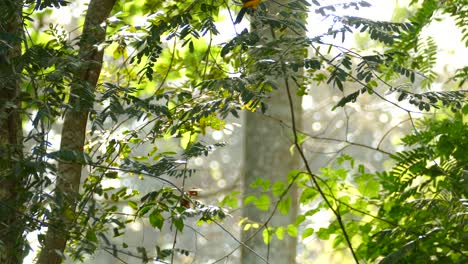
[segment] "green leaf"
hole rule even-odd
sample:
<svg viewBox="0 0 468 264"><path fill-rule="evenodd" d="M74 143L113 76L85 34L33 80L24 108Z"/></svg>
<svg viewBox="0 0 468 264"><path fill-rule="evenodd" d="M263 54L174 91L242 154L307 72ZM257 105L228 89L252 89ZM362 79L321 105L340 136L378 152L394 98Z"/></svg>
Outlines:
<svg viewBox="0 0 468 264"><path fill-rule="evenodd" d="M300 197L299 202L302 204L307 204L317 196L318 192L313 188L310 188L308 187L304 189Z"/></svg>
<svg viewBox="0 0 468 264"><path fill-rule="evenodd" d="M445 157L448 157L455 149L455 147L452 143L450 139L447 135L443 135L441 136L440 136L437 146L441 155Z"/></svg>
<svg viewBox="0 0 468 264"><path fill-rule="evenodd" d="M312 228L306 228L302 234L302 239L304 239L310 236L314 233L314 229Z"/></svg>
<svg viewBox="0 0 468 264"><path fill-rule="evenodd" d="M468 114L468 104L467 104L463 106L462 111L463 114L466 115Z"/></svg>
<svg viewBox="0 0 468 264"><path fill-rule="evenodd" d="M332 245L334 249L338 248L341 245L345 243L344 237L342 236L336 236L333 241Z"/></svg>
<svg viewBox="0 0 468 264"><path fill-rule="evenodd" d="M291 183L291 182L301 176L299 175L303 173L303 172L299 170L291 170L288 174L287 176L288 180L288 184Z"/></svg>
<svg viewBox="0 0 468 264"><path fill-rule="evenodd" d="M286 197L288 198L284 198L279 202L278 207L279 212L284 215L288 215L289 213L289 211L292 205L292 198L290 197Z"/></svg>
<svg viewBox="0 0 468 264"><path fill-rule="evenodd" d="M190 132L183 133L181 138L180 141L180 145L183 149L187 149L189 145L193 144L196 141L198 134L197 134L192 131L188 131Z"/></svg>
<svg viewBox="0 0 468 264"><path fill-rule="evenodd" d="M265 244L269 244L272 238L272 234L271 236L270 231L268 228L265 228L262 232L262 234L263 240Z"/></svg>
<svg viewBox="0 0 468 264"><path fill-rule="evenodd" d="M364 173L356 177L355 181L358 187L357 188L360 193L364 196L370 197L371 198L378 197L379 195L380 187L380 183L376 180L372 174L368 174Z"/></svg>
<svg viewBox="0 0 468 264"><path fill-rule="evenodd" d="M145 215L147 212L151 210L152 206L150 205L145 205L147 206L143 206L139 211L138 214L140 217Z"/></svg>
<svg viewBox="0 0 468 264"><path fill-rule="evenodd" d="M222 201L220 202L220 206L226 206L230 207L234 209L238 208L238 200L239 202L238 195L241 193L238 191L234 191L224 197Z"/></svg>
<svg viewBox="0 0 468 264"><path fill-rule="evenodd" d="M160 230L162 229L164 222L164 218L158 210L153 210L151 214L149 216L149 221L152 226L157 228Z"/></svg>
<svg viewBox="0 0 468 264"><path fill-rule="evenodd" d="M133 156L133 159L139 161L148 160L148 157L146 156L140 155L136 155L138 156Z"/></svg>
<svg viewBox="0 0 468 264"><path fill-rule="evenodd" d="M289 152L292 157L294 154L295 148L296 150L296 145L295 144L291 144L290 149L289 147Z"/></svg>
<svg viewBox="0 0 468 264"><path fill-rule="evenodd" d="M297 227L295 225L291 224L290 223L287 227L287 231L289 236L293 237L297 237L298 233Z"/></svg>
<svg viewBox="0 0 468 264"><path fill-rule="evenodd" d="M266 179L261 178L257 178L254 182L250 184L251 189L252 188L255 188L262 187L263 191L268 191L270 186L270 181Z"/></svg>
<svg viewBox="0 0 468 264"><path fill-rule="evenodd" d="M253 202L255 206L259 209L263 211L265 211L269 210L270 204L271 201L269 196L267 195L261 195L258 199Z"/></svg>
<svg viewBox="0 0 468 264"><path fill-rule="evenodd" d="M114 171L110 171L110 172L105 173L105 177L112 179L114 179L118 178L118 172Z"/></svg>
<svg viewBox="0 0 468 264"><path fill-rule="evenodd" d="M277 181L279 182L275 182L272 187L272 192L274 196L278 197L283 193L286 188L286 185L281 181Z"/></svg>
<svg viewBox="0 0 468 264"><path fill-rule="evenodd" d="M118 228L113 228L113 233L114 237L118 237L122 235L124 233L120 233Z"/></svg>
<svg viewBox="0 0 468 264"><path fill-rule="evenodd" d="M129 201L128 204L132 209L137 210L138 210L138 206L136 202L132 201Z"/></svg>
<svg viewBox="0 0 468 264"><path fill-rule="evenodd" d="M354 168L354 160L351 156L344 154L341 155L341 156L337 158L337 163L338 165L342 165L345 161L349 161L351 168Z"/></svg>
<svg viewBox="0 0 468 264"><path fill-rule="evenodd" d="M249 205L247 204L253 203L257 201L257 197L253 195L248 195L250 196L245 197L244 202L244 206Z"/></svg>
<svg viewBox="0 0 468 264"><path fill-rule="evenodd" d="M307 135L303 134L298 132L297 135L297 143L300 145L302 145L308 137Z"/></svg>
<svg viewBox="0 0 468 264"><path fill-rule="evenodd" d="M184 223L182 217L173 217L173 223L177 229L178 231L182 232L184 227Z"/></svg>
<svg viewBox="0 0 468 264"><path fill-rule="evenodd" d="M283 240L284 238L285 228L281 226L277 228L275 232L276 236L277 236L278 240Z"/></svg>
<svg viewBox="0 0 468 264"><path fill-rule="evenodd" d="M97 236L96 235L94 231L89 229L88 229L86 233L86 240L89 241L94 242L94 243L98 242Z"/></svg>
<svg viewBox="0 0 468 264"><path fill-rule="evenodd" d="M301 214L297 216L295 223L295 225L298 225L305 221L306 218L305 215Z"/></svg>
<svg viewBox="0 0 468 264"><path fill-rule="evenodd" d="M323 240L328 240L330 237L330 230L327 228L320 228L316 233L318 238L322 239Z"/></svg>
<svg viewBox="0 0 468 264"><path fill-rule="evenodd" d="M299 132L297 132L297 143L298 145L302 145L306 140L308 137L307 135ZM292 144L289 150L292 156L294 153L294 149L295 151L296 145L294 144Z"/></svg>
<svg viewBox="0 0 468 264"><path fill-rule="evenodd" d="M133 138L129 139L129 142L132 143L136 144L142 142L142 139L138 138Z"/></svg>

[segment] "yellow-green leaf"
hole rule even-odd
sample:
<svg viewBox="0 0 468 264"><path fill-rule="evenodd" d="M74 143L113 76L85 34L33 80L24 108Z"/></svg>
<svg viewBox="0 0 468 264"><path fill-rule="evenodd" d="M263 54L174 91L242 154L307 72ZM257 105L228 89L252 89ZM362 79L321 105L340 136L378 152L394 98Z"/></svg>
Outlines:
<svg viewBox="0 0 468 264"><path fill-rule="evenodd" d="M297 237L298 233L297 227L295 225L291 224L290 223L287 227L287 231L289 236L293 237Z"/></svg>
<svg viewBox="0 0 468 264"><path fill-rule="evenodd" d="M269 244L272 238L272 234L271 236L270 231L268 228L265 228L262 232L262 234L263 240L265 244Z"/></svg>
<svg viewBox="0 0 468 264"><path fill-rule="evenodd" d="M136 202L132 201L129 201L128 204L132 209L137 210L138 210L138 206L137 206Z"/></svg>
<svg viewBox="0 0 468 264"><path fill-rule="evenodd" d="M267 211L269 209L270 205L270 197L267 195L261 195L257 200L253 202L255 206L259 209L263 211Z"/></svg>
<svg viewBox="0 0 468 264"><path fill-rule="evenodd" d="M277 197L281 195L285 189L286 187L286 185L281 181L277 181L279 182L275 182L272 187L272 191L273 195Z"/></svg>
<svg viewBox="0 0 468 264"><path fill-rule="evenodd" d="M302 239L304 239L310 236L314 233L314 229L312 228L306 228L302 234Z"/></svg>
<svg viewBox="0 0 468 264"><path fill-rule="evenodd" d="M279 240L283 240L284 238L284 236L285 228L281 226L277 228L275 232L276 235Z"/></svg>

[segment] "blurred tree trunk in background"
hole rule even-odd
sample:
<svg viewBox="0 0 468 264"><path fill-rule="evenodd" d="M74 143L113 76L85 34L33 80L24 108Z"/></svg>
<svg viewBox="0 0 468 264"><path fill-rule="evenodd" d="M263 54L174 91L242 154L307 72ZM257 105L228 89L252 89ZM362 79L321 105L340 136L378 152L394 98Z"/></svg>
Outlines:
<svg viewBox="0 0 468 264"><path fill-rule="evenodd" d="M71 107L65 114L60 147L60 151L72 151L77 155L82 156L85 140L87 120L89 111L92 107L93 98L88 98L94 94L94 90L97 84L102 66L103 54L103 50L98 50L97 45L105 41L106 31L106 26L103 24L108 17L117 0L92 0L87 10L83 31L80 41L80 49L79 54L84 63L88 65L75 76L75 80L71 88L71 94L69 103ZM38 264L58 264L62 262L62 258L61 253L64 252L69 235L69 228L74 219L70 219L70 215L74 217L74 213L79 194L82 166L82 161L78 156L76 162L60 162L58 168L58 177L55 189L55 196L57 204L55 210L55 214L49 222L49 228L47 232L42 250L39 256Z"/></svg>
<svg viewBox="0 0 468 264"><path fill-rule="evenodd" d="M269 98L265 102L268 109L264 115L259 109L255 112L247 112L245 116L244 129L244 152L242 189L244 198L250 195L259 196L265 194L261 188L248 188L258 178L270 181L270 188L275 182L280 181L287 183L287 175L291 170L299 168L300 162L297 150L292 154L290 150L294 143L294 137L291 128L291 113L285 81L286 73L284 78L280 76L274 80L278 85L279 89L268 94ZM241 233L242 241L254 251L272 263L295 263L297 243L296 237L290 237L286 233L283 240L279 240L272 234L273 238L269 245L265 245L261 230L253 238L249 239L258 229L252 227L247 231L243 231L241 226ZM295 222L298 208L296 187L293 186L286 197L290 196L293 200L288 215L279 214L278 209L267 226L286 226ZM251 203L247 206L243 206L242 217L262 225L269 218L278 199L269 192L271 201L269 211L261 211ZM302 97L296 95L296 85L289 79L294 105L293 109L297 128L300 129L302 112L301 103ZM264 262L246 247L242 247L241 256L241 263L246 264ZM269 26L265 26L259 30L259 35L263 37L262 42L266 43L276 38ZM283 0L273 3L269 3L268 10L269 15L273 16L287 1ZM278 32L285 37L294 34L291 32ZM279 56L278 60L289 60ZM302 37L295 33L294 37ZM297 75L302 75L300 71Z"/></svg>
<svg viewBox="0 0 468 264"><path fill-rule="evenodd" d="M292 144L292 137L290 128L284 127L276 120L271 119L260 113L246 113L244 125L245 133L245 143L243 186L244 196L261 194L261 189L252 189L248 187L258 178L269 180L272 184L276 181L286 181L288 173L293 169L297 169L299 165L297 151L292 157L289 150ZM286 235L283 241L274 238L268 246L264 244L261 231L254 238L246 242L247 245L261 255L267 258L269 245L269 263L295 263L296 239ZM285 87L281 87L280 91L275 91L267 102L270 107L266 114L290 124L290 115L287 96ZM294 186L290 191L293 201L288 215L281 215L277 211L268 225L275 226L284 226L294 223L297 213L296 190ZM276 198L271 197L270 211L261 211L252 204L243 207L242 217L263 224L269 217ZM241 263L261 263L260 259L248 249L243 246ZM242 232L244 242L256 229L251 228L246 232ZM299 100L295 104L296 116L300 117L301 107Z"/></svg>
<svg viewBox="0 0 468 264"><path fill-rule="evenodd" d="M19 164L22 159L22 141L21 106L19 98L20 91L21 69L18 62L21 55L21 49L23 34L22 13L23 1L9 1L1 0L0 5L1 14L0 25L1 38L0 49L0 264L14 264L21 263L24 256L24 218L22 212L26 198L22 190L25 177L20 168Z"/></svg>

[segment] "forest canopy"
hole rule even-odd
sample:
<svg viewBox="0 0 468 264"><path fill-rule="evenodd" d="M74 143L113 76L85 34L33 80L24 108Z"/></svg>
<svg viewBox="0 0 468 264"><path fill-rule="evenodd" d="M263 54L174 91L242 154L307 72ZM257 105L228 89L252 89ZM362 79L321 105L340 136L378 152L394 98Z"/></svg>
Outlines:
<svg viewBox="0 0 468 264"><path fill-rule="evenodd" d="M466 239L468 172L468 108L466 104L468 67L462 59L468 45L467 0L413 0L393 6L380 20L361 15L384 2L296 0L189 1L103 0L77 1L51 0L3 0L0 4L1 15L0 28L0 263L169 263L463 263L468 261ZM451 48L440 47L439 39L450 32ZM445 32L433 31L439 22L452 27Z"/></svg>

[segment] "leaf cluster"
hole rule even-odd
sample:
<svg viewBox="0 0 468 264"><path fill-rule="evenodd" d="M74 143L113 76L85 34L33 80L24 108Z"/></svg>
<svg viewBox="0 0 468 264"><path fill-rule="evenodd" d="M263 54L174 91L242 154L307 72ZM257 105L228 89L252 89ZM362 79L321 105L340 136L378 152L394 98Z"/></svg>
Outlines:
<svg viewBox="0 0 468 264"><path fill-rule="evenodd" d="M350 171L343 169L328 169L322 170L321 180L329 195L344 221L348 235L360 241L355 246L360 259L382 263L401 263L430 261L448 263L459 263L467 261L464 238L467 230L465 224L467 188L467 138L468 126L463 121L463 112L459 111L453 117L440 120L428 120L424 123L423 130L405 136L402 140L406 146L413 148L395 154L391 157L396 163L391 171L372 173L367 173L363 166L358 166L357 173L350 175ZM344 242L337 221L333 220L327 228L323 228L315 232L320 239L333 239L333 246L336 247ZM306 187L302 192L301 203L310 204L318 194L313 187ZM304 215L314 214L324 207L321 201ZM350 168L354 167L351 157L343 156L337 162L350 161ZM353 195L357 191L359 196Z"/></svg>

